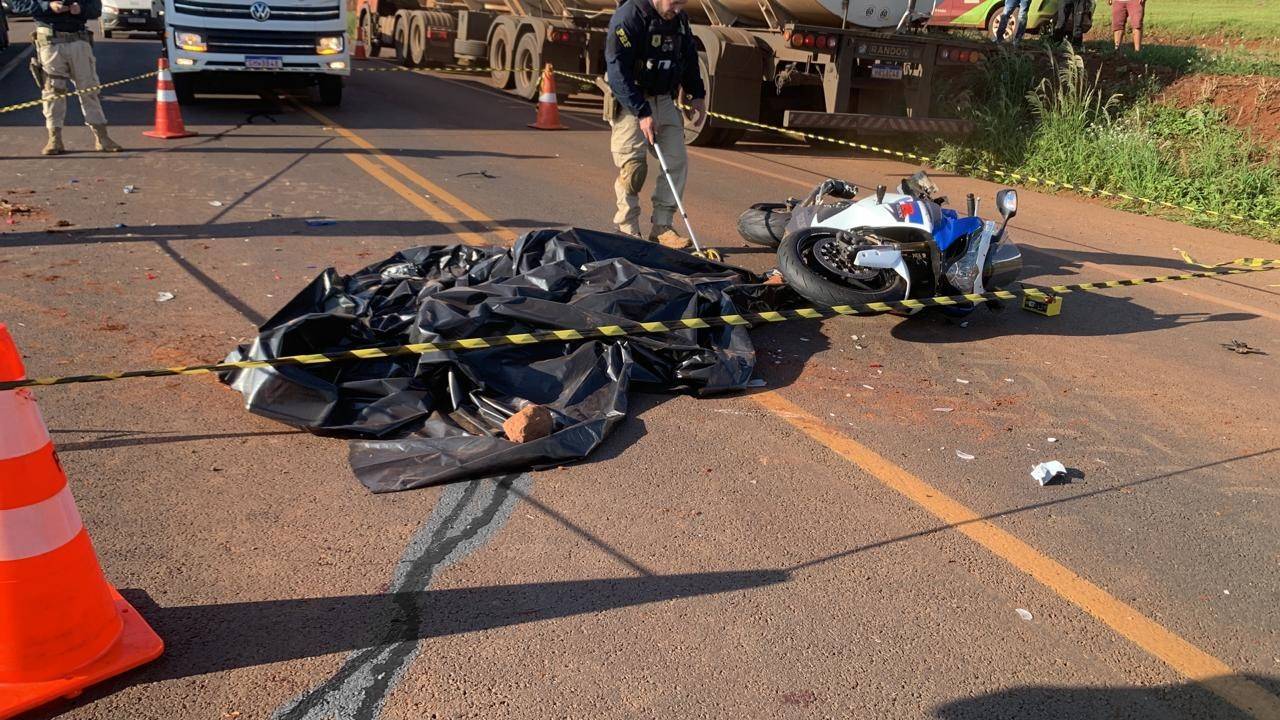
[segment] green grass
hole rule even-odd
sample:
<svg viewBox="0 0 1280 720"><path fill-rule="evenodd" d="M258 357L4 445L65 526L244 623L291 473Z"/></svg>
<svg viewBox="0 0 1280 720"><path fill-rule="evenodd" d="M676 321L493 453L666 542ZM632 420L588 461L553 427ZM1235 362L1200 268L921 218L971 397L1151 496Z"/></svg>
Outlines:
<svg viewBox="0 0 1280 720"><path fill-rule="evenodd" d="M1055 62L1052 76L1036 79L1033 62L1024 56L1000 54L987 60L989 81L974 91L972 102L962 113L983 129L964 145L945 145L937 155L944 162L960 166L991 165L1037 177L1260 219L1272 224L1272 228L1183 214L1190 222L1245 232L1280 241L1280 156L1225 122L1222 111L1207 107L1182 110L1153 103L1146 92L1126 98L1102 90L1076 55ZM1151 205L1132 202L1132 210L1154 211Z"/></svg>
<svg viewBox="0 0 1280 720"><path fill-rule="evenodd" d="M1144 10L1144 30L1155 35L1188 37L1205 35L1247 39L1275 40L1280 37L1280 7L1275 0L1215 0L1208 2L1201 0L1148 0ZM1093 32L1110 33L1110 8L1104 0L1096 0Z"/></svg>
<svg viewBox="0 0 1280 720"><path fill-rule="evenodd" d="M1110 41L1090 41L1085 45L1109 61L1124 61L1174 69L1178 74L1199 73L1226 75L1262 75L1280 77L1280 51L1262 48L1254 49L1229 45L1219 49L1185 45L1145 44L1141 52L1135 54L1128 44L1118 51L1114 50Z"/></svg>

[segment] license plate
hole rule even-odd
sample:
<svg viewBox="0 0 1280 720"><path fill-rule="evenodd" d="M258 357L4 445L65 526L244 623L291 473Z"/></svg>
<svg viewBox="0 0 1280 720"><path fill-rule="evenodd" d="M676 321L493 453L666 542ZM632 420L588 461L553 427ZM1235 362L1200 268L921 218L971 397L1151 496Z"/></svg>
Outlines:
<svg viewBox="0 0 1280 720"><path fill-rule="evenodd" d="M903 78L903 69L901 65L893 64L880 64L871 66L871 74L872 78L897 80Z"/></svg>
<svg viewBox="0 0 1280 720"><path fill-rule="evenodd" d="M126 22L134 24L145 24L149 18L144 17L127 17Z"/></svg>
<svg viewBox="0 0 1280 720"><path fill-rule="evenodd" d="M247 56L245 60L245 66L250 69L281 69L283 65L282 57L278 56Z"/></svg>

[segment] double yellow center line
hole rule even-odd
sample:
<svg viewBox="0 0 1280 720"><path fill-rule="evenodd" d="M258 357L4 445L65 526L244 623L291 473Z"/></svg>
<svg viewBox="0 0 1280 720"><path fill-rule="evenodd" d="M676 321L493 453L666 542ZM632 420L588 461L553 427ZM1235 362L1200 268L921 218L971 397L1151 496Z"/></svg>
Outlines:
<svg viewBox="0 0 1280 720"><path fill-rule="evenodd" d="M781 421L787 423L863 471L1063 599L1077 607L1170 668L1253 717L1269 720L1280 720L1280 698L1262 686L1236 673L1231 667L1137 610L951 497L862 444L843 435L817 417L773 391L752 395L753 400ZM479 210L423 177L358 135L315 110L302 105L302 109L364 151L345 154L347 158L436 221L456 226L453 216L394 177L392 171L451 206L467 219L508 243L516 236ZM480 234L466 228L456 232L467 244L488 244Z"/></svg>

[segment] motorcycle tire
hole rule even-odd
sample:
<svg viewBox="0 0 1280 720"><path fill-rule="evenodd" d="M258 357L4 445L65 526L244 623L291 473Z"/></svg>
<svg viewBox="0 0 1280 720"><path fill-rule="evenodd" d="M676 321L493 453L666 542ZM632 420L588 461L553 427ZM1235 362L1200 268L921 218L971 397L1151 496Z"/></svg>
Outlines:
<svg viewBox="0 0 1280 720"><path fill-rule="evenodd" d="M778 247L784 238L786 227L791 218L790 208L784 203L757 203L741 214L737 223L739 233L747 242L768 247Z"/></svg>
<svg viewBox="0 0 1280 720"><path fill-rule="evenodd" d="M797 231L785 237L778 249L778 267L789 286L809 301L822 306L857 305L876 302L897 301L905 298L907 287L906 281L890 269L881 271L882 287L873 291L860 290L840 283L808 265L806 258L814 238L825 231L819 228Z"/></svg>

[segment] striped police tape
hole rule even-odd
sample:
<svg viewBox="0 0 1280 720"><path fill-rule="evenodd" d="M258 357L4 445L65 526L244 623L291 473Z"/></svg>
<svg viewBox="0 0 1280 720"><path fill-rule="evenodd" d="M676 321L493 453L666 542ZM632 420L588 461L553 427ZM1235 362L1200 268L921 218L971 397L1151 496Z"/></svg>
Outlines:
<svg viewBox="0 0 1280 720"><path fill-rule="evenodd" d="M1050 189L1063 189L1100 197L1117 199L1188 212L1215 219L1226 219L1253 224L1266 228L1275 228L1276 224L1267 220L1219 211L1080 184L1058 181L1015 172L991 165L976 164L962 165L949 165L934 157L913 152L882 147L759 122L714 111L708 111L708 116L755 129L873 152L900 159L938 166L947 166L959 173L997 178L1007 182L1039 185ZM438 72L484 73L505 70L490 67L446 65L425 69ZM597 77L553 69L554 74L594 86ZM383 68L355 68L362 71L412 71L413 69L400 66ZM678 103L679 107L688 111L688 106Z"/></svg>
<svg viewBox="0 0 1280 720"><path fill-rule="evenodd" d="M48 100L62 99L100 91L105 88L113 87L156 76L160 71L156 70L140 75L83 88L78 88L73 91L52 96ZM0 114L41 106L46 99L42 98L12 105L0 107Z"/></svg>
<svg viewBox="0 0 1280 720"><path fill-rule="evenodd" d="M264 360L250 360L83 375L37 378L0 382L0 391L29 387L111 381L130 378L193 375L244 369L312 365L545 343L614 338L730 326L752 326L798 320L811 320L842 316L878 315L899 310L916 310L929 307L955 306L1025 297L1046 302L1059 295L1080 292L1095 292L1106 289L1221 276L1280 269L1280 260L1242 258L1212 266L1196 263L1183 253L1190 263L1212 269L1182 274L1043 287L1029 287L980 293L828 307L818 307L645 322L633 322L580 329L554 329L483 337L356 349L325 353L294 355Z"/></svg>

